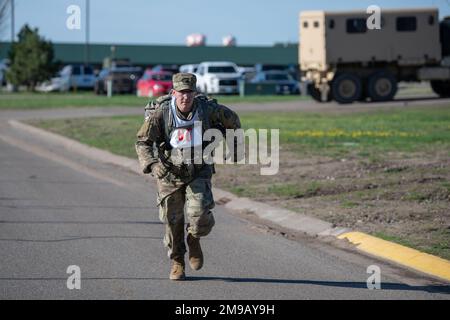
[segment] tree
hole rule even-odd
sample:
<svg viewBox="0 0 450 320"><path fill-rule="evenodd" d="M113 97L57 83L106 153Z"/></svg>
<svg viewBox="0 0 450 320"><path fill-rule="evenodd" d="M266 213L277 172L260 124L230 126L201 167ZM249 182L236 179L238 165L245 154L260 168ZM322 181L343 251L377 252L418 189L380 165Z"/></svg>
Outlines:
<svg viewBox="0 0 450 320"><path fill-rule="evenodd" d="M29 90L34 90L36 83L49 79L56 70L53 60L54 57L53 46L51 42L45 40L39 36L37 27L33 31L28 25L24 25L18 35L18 42L14 43L9 53L11 64L9 71L7 73L7 77L8 81L17 86L22 85L26 85Z"/></svg>

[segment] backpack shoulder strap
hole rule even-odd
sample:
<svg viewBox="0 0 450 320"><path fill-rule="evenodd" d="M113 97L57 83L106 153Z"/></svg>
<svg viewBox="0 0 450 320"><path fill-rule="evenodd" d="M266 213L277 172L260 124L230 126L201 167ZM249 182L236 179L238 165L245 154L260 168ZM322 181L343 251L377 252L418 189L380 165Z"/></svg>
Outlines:
<svg viewBox="0 0 450 320"><path fill-rule="evenodd" d="M169 135L173 127L173 119L171 113L170 107L171 95L166 95L160 97L155 100L149 101L144 109L145 111L145 119L148 119L152 113L158 112L162 112L165 140L168 142L170 139Z"/></svg>
<svg viewBox="0 0 450 320"><path fill-rule="evenodd" d="M198 112L199 118L202 122L202 126L204 131L210 128L212 126L211 125L208 113L208 106L212 104L217 104L217 100L207 96L203 94L200 94L195 97L198 103Z"/></svg>
<svg viewBox="0 0 450 320"><path fill-rule="evenodd" d="M171 95L166 95L160 97L153 101L155 108L159 108L163 115L164 131L165 139L167 143L170 141L170 136L169 136L172 130L173 126L173 118L171 110L170 104L172 97Z"/></svg>

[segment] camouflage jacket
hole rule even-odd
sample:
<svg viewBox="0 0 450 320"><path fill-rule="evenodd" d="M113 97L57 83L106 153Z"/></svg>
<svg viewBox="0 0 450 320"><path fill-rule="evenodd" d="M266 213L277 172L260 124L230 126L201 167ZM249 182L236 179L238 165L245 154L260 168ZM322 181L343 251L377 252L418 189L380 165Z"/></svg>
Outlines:
<svg viewBox="0 0 450 320"><path fill-rule="evenodd" d="M137 139L135 146L141 168L144 173L151 173L151 165L158 162L157 148L162 142L167 142L170 134L169 130L171 119L166 115L169 114L171 97L169 94L158 98L155 101L149 102L145 108L145 118L143 123L137 134ZM203 128L237 129L241 128L240 120L237 114L227 107L219 104L213 99L209 99L203 95L197 95L194 99L194 107L203 113L201 119L204 124Z"/></svg>

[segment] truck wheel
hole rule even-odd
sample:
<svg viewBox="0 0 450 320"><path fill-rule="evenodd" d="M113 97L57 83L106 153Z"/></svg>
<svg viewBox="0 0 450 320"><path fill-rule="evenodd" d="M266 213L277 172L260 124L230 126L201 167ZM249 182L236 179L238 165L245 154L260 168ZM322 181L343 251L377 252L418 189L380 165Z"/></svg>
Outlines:
<svg viewBox="0 0 450 320"><path fill-rule="evenodd" d="M368 83L367 90L367 94L371 99L373 101L389 101L393 99L397 91L397 81L395 77L390 73L385 71L375 73L370 76Z"/></svg>
<svg viewBox="0 0 450 320"><path fill-rule="evenodd" d="M449 80L445 81L441 80L432 80L431 83L431 87L433 91L441 97L450 97L450 82Z"/></svg>
<svg viewBox="0 0 450 320"><path fill-rule="evenodd" d="M360 78L352 74L348 73L342 73L336 75L331 84L331 91L332 95L337 102L343 104L347 103L351 103L357 100L361 97L362 91L362 84Z"/></svg>
<svg viewBox="0 0 450 320"><path fill-rule="evenodd" d="M331 101L331 92L328 93L327 99L326 101L322 101L321 96L321 91L315 87L313 83L309 83L307 86L307 92L315 101L320 102L327 102Z"/></svg>
<svg viewBox="0 0 450 320"><path fill-rule="evenodd" d="M308 94L316 101L318 102L322 102L321 97L321 92L316 88L315 88L314 84L310 83L312 84L308 84L307 91L308 89Z"/></svg>

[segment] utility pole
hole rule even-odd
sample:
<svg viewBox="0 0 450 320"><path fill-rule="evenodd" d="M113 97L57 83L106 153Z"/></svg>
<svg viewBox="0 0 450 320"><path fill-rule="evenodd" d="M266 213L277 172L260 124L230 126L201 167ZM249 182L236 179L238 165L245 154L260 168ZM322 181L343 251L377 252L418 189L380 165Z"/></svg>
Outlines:
<svg viewBox="0 0 450 320"><path fill-rule="evenodd" d="M14 0L10 0L11 12L11 44L14 43L15 34L14 25Z"/></svg>
<svg viewBox="0 0 450 320"><path fill-rule="evenodd" d="M85 22L86 27L85 44L85 65L88 65L89 63L89 23L89 0L86 0L86 24Z"/></svg>

